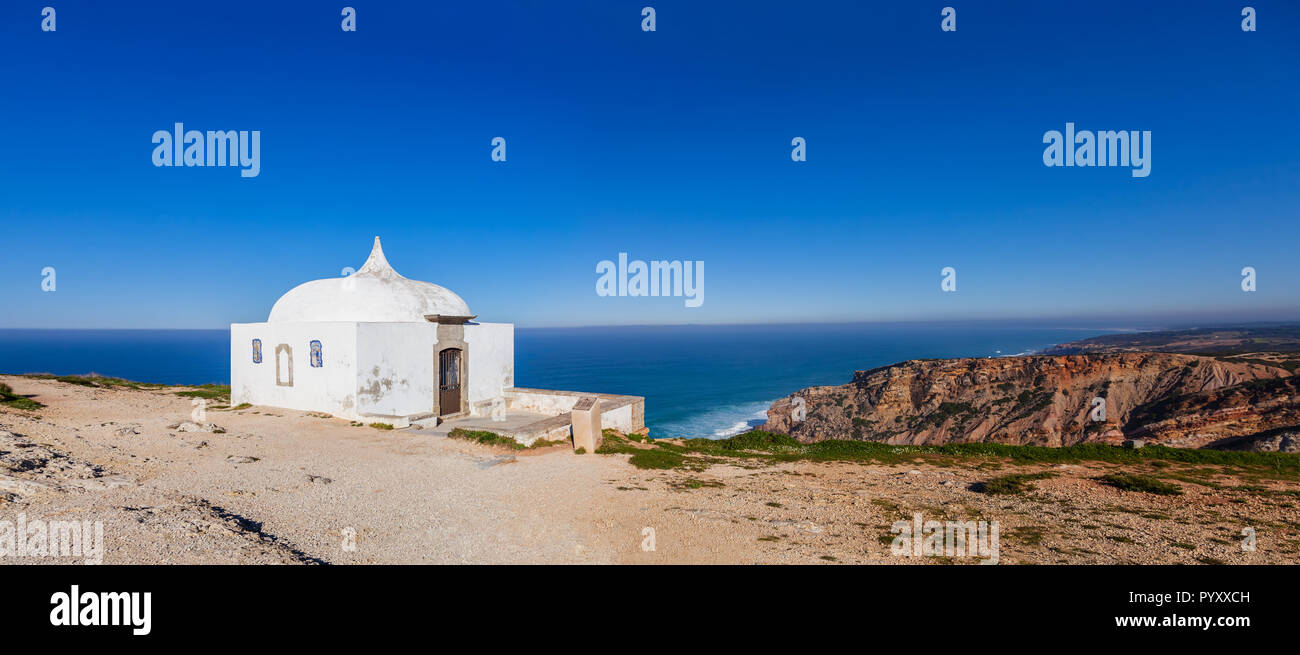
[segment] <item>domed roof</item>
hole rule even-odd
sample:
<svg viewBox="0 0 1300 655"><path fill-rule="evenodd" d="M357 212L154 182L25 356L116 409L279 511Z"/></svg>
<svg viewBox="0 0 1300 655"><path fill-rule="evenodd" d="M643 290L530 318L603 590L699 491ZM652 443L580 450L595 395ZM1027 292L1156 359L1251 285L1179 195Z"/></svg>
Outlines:
<svg viewBox="0 0 1300 655"><path fill-rule="evenodd" d="M269 315L268 322L426 322L431 315L464 319L472 318L469 307L461 297L446 288L426 282L407 279L396 272L386 260L377 236L371 254L361 269L350 276L310 281L293 288L276 302Z"/></svg>

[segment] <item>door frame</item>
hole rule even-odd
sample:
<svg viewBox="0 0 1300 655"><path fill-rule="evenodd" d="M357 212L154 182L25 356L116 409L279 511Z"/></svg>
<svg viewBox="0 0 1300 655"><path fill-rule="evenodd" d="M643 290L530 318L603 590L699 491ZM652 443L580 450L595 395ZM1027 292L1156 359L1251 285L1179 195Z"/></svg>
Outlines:
<svg viewBox="0 0 1300 655"><path fill-rule="evenodd" d="M450 418L459 418L469 415L469 347L464 338L464 325L438 323L437 328L437 340L432 349L433 386L432 391L432 413L439 421ZM460 381L461 385L460 406L452 411L443 412L441 405L441 352L448 349L460 350Z"/></svg>
<svg viewBox="0 0 1300 655"><path fill-rule="evenodd" d="M459 414L465 406L466 387L464 357L464 352L460 348L450 347L445 347L438 350L438 360L437 364L438 374L440 378L438 387L436 391L440 417ZM457 408L444 408L440 406L443 401L443 394L441 376L444 368L443 359L450 353L455 353L454 357L457 365L458 382L456 390Z"/></svg>

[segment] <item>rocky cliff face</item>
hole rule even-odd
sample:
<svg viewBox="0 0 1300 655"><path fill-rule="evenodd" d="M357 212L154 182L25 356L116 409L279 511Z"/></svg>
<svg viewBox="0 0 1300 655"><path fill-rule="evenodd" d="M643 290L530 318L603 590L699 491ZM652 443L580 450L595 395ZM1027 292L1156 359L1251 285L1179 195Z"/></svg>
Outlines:
<svg viewBox="0 0 1300 655"><path fill-rule="evenodd" d="M1132 437L1182 447L1251 447L1256 439L1261 449L1276 441L1276 450L1295 446L1294 434L1276 432L1291 426L1300 431L1300 378L1292 378L1286 369L1261 364L1226 362L1207 357L1160 353L1112 353L1108 354L908 361L855 374L851 384L808 388L772 404L765 428L809 443L829 439L871 440L895 444L938 444L956 442L991 442L1028 445L1065 446L1086 442L1119 443ZM1104 400L1104 418L1096 411Z"/></svg>

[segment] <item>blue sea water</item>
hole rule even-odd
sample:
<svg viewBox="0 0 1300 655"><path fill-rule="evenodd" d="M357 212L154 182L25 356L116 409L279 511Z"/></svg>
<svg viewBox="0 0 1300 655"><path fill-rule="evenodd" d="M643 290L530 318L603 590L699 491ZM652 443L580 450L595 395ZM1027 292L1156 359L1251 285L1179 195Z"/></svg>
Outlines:
<svg viewBox="0 0 1300 655"><path fill-rule="evenodd" d="M854 372L909 359L1027 354L1055 344L1105 333L1102 329L943 324L806 324L798 325L664 326L569 328L516 328L516 382L517 386L641 395L646 398L646 421L655 437L725 437L762 422L769 403L806 386L848 383ZM102 374L140 381L174 384L229 383L229 336L227 330L29 330L0 330L0 373Z"/></svg>

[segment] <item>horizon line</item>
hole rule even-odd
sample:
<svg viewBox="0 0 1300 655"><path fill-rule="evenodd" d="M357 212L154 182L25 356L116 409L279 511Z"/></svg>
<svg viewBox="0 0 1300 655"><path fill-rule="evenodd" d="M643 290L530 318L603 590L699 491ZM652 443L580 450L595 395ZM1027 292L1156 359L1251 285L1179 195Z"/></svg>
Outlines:
<svg viewBox="0 0 1300 655"><path fill-rule="evenodd" d="M838 320L727 322L664 323L623 323L544 325L511 324L523 329L642 328L802 326L821 325L866 325L947 324L956 325L977 323L1069 323L1082 321L1113 322L1129 321L1147 323L1143 326L1057 325L1040 325L1056 329L1123 331L1150 331L1164 329L1193 329L1274 324L1273 325L1300 324L1300 316L1288 318L1254 318L1235 321L1229 319L1204 316L1199 318L1168 316L1127 316L1099 317L1075 316L986 318L925 319L920 318L871 320L860 319ZM180 331L229 331L229 326L217 327L10 327L0 326L0 331L26 330L43 331L136 331L157 330Z"/></svg>

